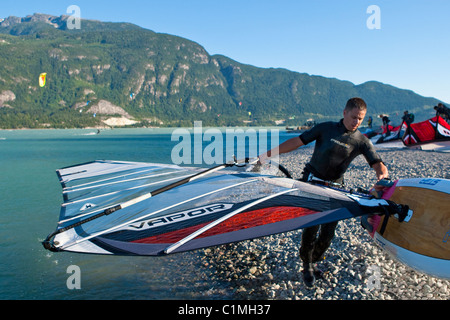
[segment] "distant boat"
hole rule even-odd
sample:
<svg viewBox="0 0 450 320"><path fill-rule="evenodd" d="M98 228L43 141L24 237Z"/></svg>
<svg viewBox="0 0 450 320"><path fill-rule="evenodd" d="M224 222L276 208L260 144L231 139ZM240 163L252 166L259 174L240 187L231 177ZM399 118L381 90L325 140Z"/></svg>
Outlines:
<svg viewBox="0 0 450 320"><path fill-rule="evenodd" d="M301 127L286 127L286 132L289 133L300 133L304 131L304 130L301 129Z"/></svg>
<svg viewBox="0 0 450 320"><path fill-rule="evenodd" d="M100 130L99 129L95 132L90 132L82 134L83 135L87 136L96 135L100 134Z"/></svg>
<svg viewBox="0 0 450 320"><path fill-rule="evenodd" d="M303 126L293 127L286 127L287 134L288 133L301 133L312 128L316 123L313 119L308 119Z"/></svg>

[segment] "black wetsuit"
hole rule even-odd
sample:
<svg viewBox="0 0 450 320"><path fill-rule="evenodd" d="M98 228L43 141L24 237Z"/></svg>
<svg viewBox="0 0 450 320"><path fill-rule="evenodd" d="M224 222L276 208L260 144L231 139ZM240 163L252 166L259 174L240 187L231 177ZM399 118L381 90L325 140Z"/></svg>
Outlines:
<svg viewBox="0 0 450 320"><path fill-rule="evenodd" d="M306 181L310 173L323 180L332 181L342 183L344 174L353 159L362 154L371 166L376 163L382 161L376 152L370 140L357 130L353 132L346 130L342 120L339 122L328 122L322 123L303 133L299 137L305 145L313 141L316 141L314 152L310 161L306 166L301 180ZM337 222L333 222L319 226L314 226L303 230L302 237L302 245L300 251L300 256L305 263L312 263L318 261L328 248L333 238ZM315 237L320 227L320 232L319 237Z"/></svg>

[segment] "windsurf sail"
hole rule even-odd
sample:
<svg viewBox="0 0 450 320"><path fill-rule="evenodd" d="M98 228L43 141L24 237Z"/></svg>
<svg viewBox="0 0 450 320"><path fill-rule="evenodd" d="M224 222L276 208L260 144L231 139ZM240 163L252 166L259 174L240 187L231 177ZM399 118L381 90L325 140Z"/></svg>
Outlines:
<svg viewBox="0 0 450 320"><path fill-rule="evenodd" d="M406 146L411 146L419 144L428 143L435 141L450 141L450 126L441 116L436 116L432 118L425 121L410 124L407 129L405 134L403 138L403 141Z"/></svg>
<svg viewBox="0 0 450 320"><path fill-rule="evenodd" d="M381 133L370 138L371 140L374 144L378 144L395 141L398 140L400 141L404 135L407 128L407 124L403 121L402 124L398 126L394 127L389 125L389 130L388 132L386 125L385 127L384 125Z"/></svg>
<svg viewBox="0 0 450 320"><path fill-rule="evenodd" d="M191 250L246 240L320 224L359 216L373 212L373 207L359 204L358 198L350 197L338 190L312 185L291 179L249 171L253 166L232 164L220 165L209 169L187 168L174 165L117 161L96 161L56 170L63 189L63 199L57 228L43 243L45 248L54 251L67 251L100 254L129 255L161 255Z"/></svg>

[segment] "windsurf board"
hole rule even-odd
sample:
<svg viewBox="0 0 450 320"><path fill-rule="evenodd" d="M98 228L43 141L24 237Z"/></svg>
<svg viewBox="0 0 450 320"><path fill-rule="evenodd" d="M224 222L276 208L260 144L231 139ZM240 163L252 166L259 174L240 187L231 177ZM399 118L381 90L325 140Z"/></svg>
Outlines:
<svg viewBox="0 0 450 320"><path fill-rule="evenodd" d="M412 179L403 179L395 181L394 185L385 191L382 198L394 201L395 203L408 205L413 214L408 221L399 222L395 217L381 217L374 226L376 231L371 234L376 242L396 259L417 271L441 278L450 279L450 180L435 178L416 178ZM383 230L383 219L388 219Z"/></svg>

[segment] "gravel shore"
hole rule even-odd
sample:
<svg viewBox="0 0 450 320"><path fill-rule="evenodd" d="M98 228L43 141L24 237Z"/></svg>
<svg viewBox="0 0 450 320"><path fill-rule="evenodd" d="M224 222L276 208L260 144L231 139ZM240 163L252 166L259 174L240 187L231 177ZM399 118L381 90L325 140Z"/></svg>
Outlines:
<svg viewBox="0 0 450 320"><path fill-rule="evenodd" d="M303 284L301 262L298 252L301 238L301 230L243 242L206 249L199 251L202 266L212 282L226 284L226 286L217 286L204 293L204 298L218 298L222 297L236 299L274 299L305 300L315 299L350 300L384 300L425 299L448 300L450 296L450 281L436 278L417 272L394 260L375 243L361 226L359 218L339 222L335 237L323 261L318 264L319 268L325 271L325 278L316 281L316 286L310 290ZM379 149L378 151L389 170L391 179L422 177L436 177L450 179L449 166L450 153L429 152L417 150ZM374 173L362 156L354 160L345 176L346 186L369 188L377 181ZM308 147L281 156L280 162L298 179L305 163L311 158L312 148Z"/></svg>

